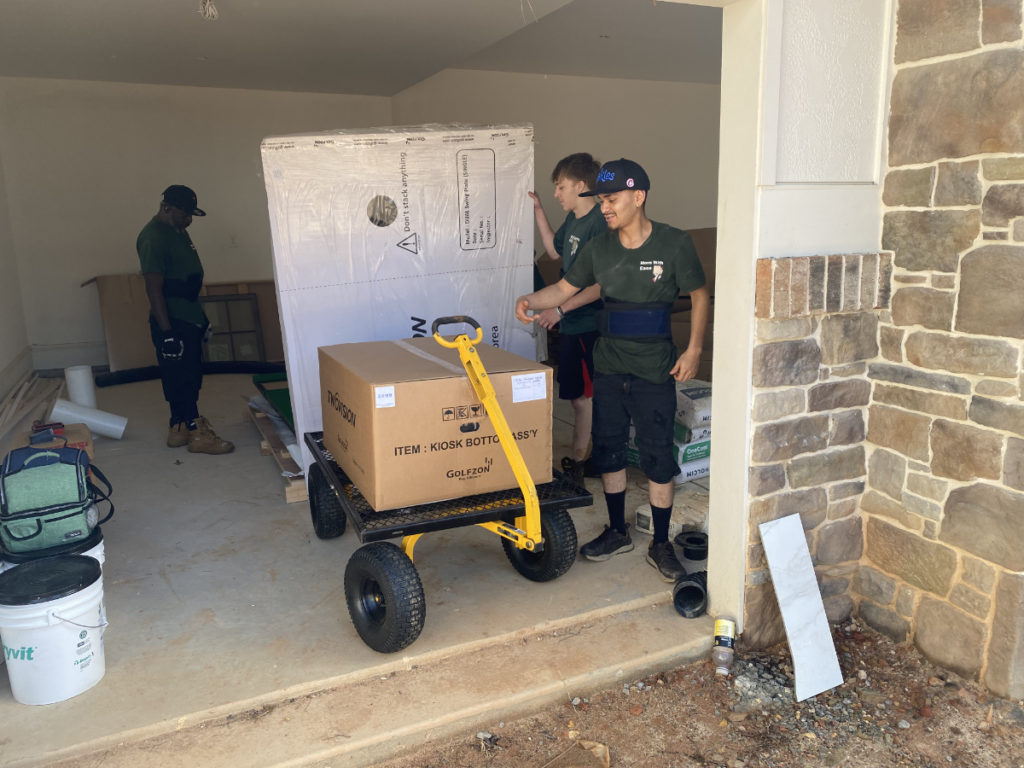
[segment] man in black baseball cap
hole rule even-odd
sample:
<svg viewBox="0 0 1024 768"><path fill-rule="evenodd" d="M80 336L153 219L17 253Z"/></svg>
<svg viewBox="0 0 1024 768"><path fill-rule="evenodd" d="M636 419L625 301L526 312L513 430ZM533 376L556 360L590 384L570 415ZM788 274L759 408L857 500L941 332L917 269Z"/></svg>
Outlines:
<svg viewBox="0 0 1024 768"><path fill-rule="evenodd" d="M645 170L633 161L622 159L604 164L593 190L581 194L596 195L609 230L583 247L562 281L516 300L516 315L524 324L535 320L526 311L536 312L561 305L581 290L598 283L605 306L598 316L599 337L594 350L592 467L601 473L610 522L601 535L581 548L582 556L599 562L634 549L625 520L626 465L631 422L635 428L641 468L648 477L654 536L646 558L667 583L686 575L668 537L674 494L674 477L681 472L673 456L677 382L692 379L698 370L710 302L705 277L690 236L686 232L648 219L644 208L651 185ZM671 339L671 307L680 294L689 294L692 302L691 335L687 349L680 356Z"/></svg>
<svg viewBox="0 0 1024 768"><path fill-rule="evenodd" d="M136 245L151 307L150 323L152 340L156 348L165 398L170 405L171 415L167 446L172 447L188 446L189 453L227 454L234 449L233 444L218 437L198 409L198 398L202 383L202 342L209 324L198 298L203 283L204 271L195 247L186 231L195 216L206 216L205 212L198 208L196 193L186 185L172 185L165 190L158 212L141 231Z"/></svg>

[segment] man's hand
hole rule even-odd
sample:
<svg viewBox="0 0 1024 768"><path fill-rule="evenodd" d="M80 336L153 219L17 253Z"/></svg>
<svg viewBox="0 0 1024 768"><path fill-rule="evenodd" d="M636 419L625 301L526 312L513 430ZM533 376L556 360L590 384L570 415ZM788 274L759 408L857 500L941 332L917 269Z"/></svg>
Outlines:
<svg viewBox="0 0 1024 768"><path fill-rule="evenodd" d="M534 321L536 317L527 315L530 304L526 296L521 296L516 300L515 309L516 317L523 323L528 325Z"/></svg>
<svg viewBox="0 0 1024 768"><path fill-rule="evenodd" d="M183 342L176 337L172 331L166 331L164 334L160 349L160 355L164 360L173 361L180 361L183 356Z"/></svg>
<svg viewBox="0 0 1024 768"><path fill-rule="evenodd" d="M549 330L555 325L560 322L561 318L555 309L548 309L539 314L534 316L535 321L542 327Z"/></svg>
<svg viewBox="0 0 1024 768"><path fill-rule="evenodd" d="M534 212L542 210L542 205L539 196L536 192L530 191L532 192L528 192L529 197L533 200Z"/></svg>
<svg viewBox="0 0 1024 768"><path fill-rule="evenodd" d="M687 381L695 377L698 369L700 356L700 350L695 350L689 349L678 358L677 362L670 372L674 379L680 382Z"/></svg>

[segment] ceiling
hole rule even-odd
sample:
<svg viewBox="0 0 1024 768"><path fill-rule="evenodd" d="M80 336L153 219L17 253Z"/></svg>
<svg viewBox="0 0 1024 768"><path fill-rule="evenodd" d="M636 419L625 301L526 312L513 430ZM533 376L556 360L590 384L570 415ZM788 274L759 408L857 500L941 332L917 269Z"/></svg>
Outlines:
<svg viewBox="0 0 1024 768"><path fill-rule="evenodd" d="M466 69L719 84L721 71L722 9L644 0L575 0L541 18L539 22L522 27L505 38L459 62L456 67Z"/></svg>
<svg viewBox="0 0 1024 768"><path fill-rule="evenodd" d="M199 0L0 0L0 76L35 77L390 96L448 67L540 73L718 83L720 70L721 10L643 0L499 0L214 0L220 19L208 22L198 14Z"/></svg>

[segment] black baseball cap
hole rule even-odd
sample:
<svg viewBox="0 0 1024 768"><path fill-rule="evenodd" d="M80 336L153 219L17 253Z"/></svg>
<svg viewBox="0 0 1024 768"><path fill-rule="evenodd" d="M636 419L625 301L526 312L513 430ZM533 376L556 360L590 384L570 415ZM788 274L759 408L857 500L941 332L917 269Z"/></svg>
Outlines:
<svg viewBox="0 0 1024 768"><path fill-rule="evenodd" d="M193 216L202 217L207 214L197 207L197 197L194 191L189 187L182 185L172 185L165 190L163 194L163 202L180 209L185 212Z"/></svg>
<svg viewBox="0 0 1024 768"><path fill-rule="evenodd" d="M635 162L625 158L605 163L598 174L595 189L580 193L580 196L593 196L612 193L627 190L639 190L648 191L650 187L649 177L641 166Z"/></svg>

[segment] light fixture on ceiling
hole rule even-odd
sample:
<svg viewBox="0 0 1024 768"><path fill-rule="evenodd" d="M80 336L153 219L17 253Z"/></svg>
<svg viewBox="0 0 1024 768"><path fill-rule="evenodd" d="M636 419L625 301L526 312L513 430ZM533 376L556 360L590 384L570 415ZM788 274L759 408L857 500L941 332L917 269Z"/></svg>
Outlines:
<svg viewBox="0 0 1024 768"><path fill-rule="evenodd" d="M217 20L219 16L218 12L212 0L200 0L199 9L199 13L205 20Z"/></svg>

